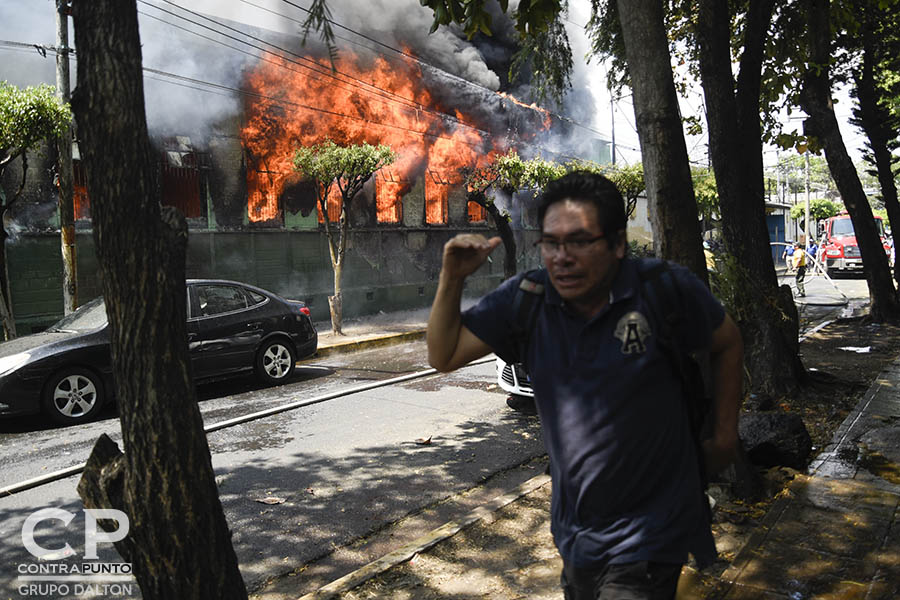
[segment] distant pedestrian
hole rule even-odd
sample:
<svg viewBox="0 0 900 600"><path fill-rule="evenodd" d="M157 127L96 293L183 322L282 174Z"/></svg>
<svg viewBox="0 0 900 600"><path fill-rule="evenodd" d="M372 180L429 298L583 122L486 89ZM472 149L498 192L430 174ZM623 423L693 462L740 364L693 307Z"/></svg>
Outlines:
<svg viewBox="0 0 900 600"><path fill-rule="evenodd" d="M805 296L805 285L804 281L806 273L807 261L807 254L802 249L800 242L795 242L792 257L792 262L793 266L796 270L796 276L795 280L798 291L798 296L803 297Z"/></svg>
<svg viewBox="0 0 900 600"><path fill-rule="evenodd" d="M782 254L781 259L785 262L786 268L790 271L793 267L793 262L794 244L789 243L785 248Z"/></svg>
<svg viewBox="0 0 900 600"><path fill-rule="evenodd" d="M482 265L501 239L461 233L445 244L439 282L427 329L428 361L439 371L451 371L493 351L508 363L524 362L528 365L552 475L551 531L563 561L562 584L566 600L592 600L600 598L674 598L682 566L691 552L702 568L716 557L708 516L709 505L702 489L698 452L703 452L710 474L731 463L737 448L743 348L739 330L709 289L683 266L665 265L683 309L672 339L684 340L683 351L708 350L715 382L713 435L699 451L692 437L680 377L667 358L659 320L641 282L641 274L660 263L627 257L626 222L623 199L613 183L597 173L573 172L549 184L540 199L539 218L541 236L537 243L545 267L526 280L524 273L509 279L462 314L459 306L465 279ZM515 341L517 312L515 305L520 289L536 295L534 326L522 346Z"/></svg>

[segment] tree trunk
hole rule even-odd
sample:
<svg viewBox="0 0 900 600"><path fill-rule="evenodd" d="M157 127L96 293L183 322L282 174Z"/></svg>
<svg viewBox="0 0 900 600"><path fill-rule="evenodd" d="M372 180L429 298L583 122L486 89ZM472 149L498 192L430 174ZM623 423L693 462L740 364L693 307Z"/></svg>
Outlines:
<svg viewBox="0 0 900 600"><path fill-rule="evenodd" d="M482 206L491 217L502 241L504 248L505 255L504 260L504 278L507 279L517 274L517 263L516 259L517 251L517 246L513 232L508 220L502 215L494 202L489 202L483 193L472 193L467 196L467 201L472 201Z"/></svg>
<svg viewBox="0 0 900 600"><path fill-rule="evenodd" d="M334 283L334 294L328 298L332 328L332 332L336 335L343 335L342 328L342 279L343 261L333 265Z"/></svg>
<svg viewBox="0 0 900 600"><path fill-rule="evenodd" d="M864 266L870 297L870 316L875 323L900 318L900 310L886 256L875 226L873 214L855 168L844 144L832 104L828 65L830 60L830 13L828 0L808 0L808 41L810 65L804 77L801 99L802 108L810 116L805 123L806 134L816 137L824 148L829 169L841 195L852 222Z"/></svg>
<svg viewBox="0 0 900 600"><path fill-rule="evenodd" d="M3 212L0 212L0 323L2 323L3 336L5 340L11 340L17 336L13 311L7 262L6 242L8 235L2 224L2 220Z"/></svg>
<svg viewBox="0 0 900 600"><path fill-rule="evenodd" d="M880 96L875 82L874 71L878 58L876 35L873 31L874 21L878 14L871 4L867 4L863 17L863 58L861 68L855 75L858 105L858 122L868 139L878 178L884 204L890 221L900 229L900 203L893 171L893 157L889 145L897 139L899 132L888 124L893 121L887 108L879 106ZM895 262L893 275L895 280L900 284L900 261Z"/></svg>
<svg viewBox="0 0 900 600"><path fill-rule="evenodd" d="M706 283L708 279L701 241L701 235L688 158L674 84L661 3L657 0L618 0L618 10L632 85L635 115L643 162L650 215L654 233L654 248L657 256L678 262L686 266Z"/></svg>
<svg viewBox="0 0 900 600"><path fill-rule="evenodd" d="M75 0L73 10L79 59L73 106L77 118L92 205L94 236L110 327L111 350L125 455L118 455L103 438L98 441L78 489L87 506L113 507L128 513L131 525L127 538L115 545L132 567L145 599L246 599L246 592L218 496L209 450L195 394L186 340L185 263L187 232L185 220L175 209L160 207L155 162L147 136L137 15L134 0Z"/></svg>
<svg viewBox="0 0 900 600"><path fill-rule="evenodd" d="M697 31L701 77L706 100L710 151L715 174L727 250L739 260L740 272L731 284L736 285L734 315L740 327L745 346L745 363L750 375L750 390L768 401L794 392L805 374L798 354L798 317L789 288L779 289L768 239L765 211L761 133L759 123L759 95L764 40L772 14L773 0L751 2L745 30L744 48L736 94L731 62L731 36L728 4L713 0L702 0L699 4Z"/></svg>
<svg viewBox="0 0 900 600"><path fill-rule="evenodd" d="M21 155L22 167L22 176L18 188L11 199L7 199L0 188L0 233L0 320L2 324L3 336L7 340L17 337L8 268L7 261L6 242L9 236L6 230L6 217L10 209L19 199L24 189L27 176L28 164L27 153L23 151ZM12 157L0 164L0 178L5 168L13 159Z"/></svg>

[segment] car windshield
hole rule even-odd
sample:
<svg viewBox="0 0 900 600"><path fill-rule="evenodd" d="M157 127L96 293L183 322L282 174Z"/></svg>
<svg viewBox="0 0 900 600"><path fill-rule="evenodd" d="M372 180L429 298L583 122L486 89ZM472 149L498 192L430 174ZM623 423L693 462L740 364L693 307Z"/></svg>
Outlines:
<svg viewBox="0 0 900 600"><path fill-rule="evenodd" d="M844 218L840 219L836 219L833 223L832 236L850 236L854 235L854 230L852 222L850 218ZM882 220L876 218L875 221L876 230L879 236L883 238L884 232Z"/></svg>
<svg viewBox="0 0 900 600"><path fill-rule="evenodd" d="M102 295L83 305L59 321L48 330L52 332L84 332L91 331L106 325L107 321L107 315Z"/></svg>

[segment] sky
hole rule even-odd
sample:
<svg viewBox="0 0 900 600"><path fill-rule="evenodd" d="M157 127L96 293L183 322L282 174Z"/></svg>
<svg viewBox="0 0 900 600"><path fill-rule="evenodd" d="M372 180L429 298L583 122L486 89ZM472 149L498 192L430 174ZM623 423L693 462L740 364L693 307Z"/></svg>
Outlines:
<svg viewBox="0 0 900 600"><path fill-rule="evenodd" d="M251 58L246 54L201 40L190 34L172 27L173 22L210 36L208 31L180 20L172 12L200 20L174 7L179 4L196 11L281 32L296 33L305 14L290 5L306 6L310 0L191 0L138 0L145 66L197 80L212 81L230 89L239 86L241 70ZM440 66L480 85L496 90L498 78L469 44L442 28L430 36L425 35L431 24L431 11L414 0L330 0L334 20L351 30L365 31L369 39L395 47L407 38L421 38L415 43L425 45ZM589 64L584 58L589 46L582 27L589 17L589 0L570 0L570 11L566 22L574 57L572 103L578 114L558 111L610 140L615 134L617 163L633 164L641 159L630 93L611 101L606 85L606 67L594 59ZM55 44L54 0L0 0L0 78L21 86L54 81L54 61L52 52L43 57L33 48L9 44ZM148 122L161 126L201 123L238 109L234 95L222 89L219 93L189 91L190 84L183 81L178 90L171 80L164 82L152 74L146 83ZM856 160L864 139L846 121L850 111L850 100L843 94L844 100L836 104L844 138ZM694 164L708 164L706 139L703 135L686 139L689 156ZM699 84L681 101L683 114L703 114L703 96ZM775 148L766 150L766 164L774 163ZM337 29L338 36L356 36ZM226 42L235 48L241 45L230 40Z"/></svg>

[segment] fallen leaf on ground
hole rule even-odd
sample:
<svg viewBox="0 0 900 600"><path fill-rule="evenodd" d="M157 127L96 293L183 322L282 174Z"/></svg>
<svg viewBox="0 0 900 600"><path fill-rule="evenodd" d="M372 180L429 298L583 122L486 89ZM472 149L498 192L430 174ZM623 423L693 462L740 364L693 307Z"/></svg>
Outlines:
<svg viewBox="0 0 900 600"><path fill-rule="evenodd" d="M270 505L281 504L285 503L286 500L284 498L272 497L267 497L255 500L256 502Z"/></svg>
<svg viewBox="0 0 900 600"><path fill-rule="evenodd" d="M432 436L427 437L429 438L417 438L415 441L416 444L421 445L427 445L431 444L432 440Z"/></svg>

